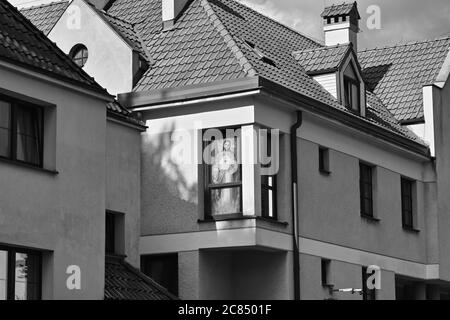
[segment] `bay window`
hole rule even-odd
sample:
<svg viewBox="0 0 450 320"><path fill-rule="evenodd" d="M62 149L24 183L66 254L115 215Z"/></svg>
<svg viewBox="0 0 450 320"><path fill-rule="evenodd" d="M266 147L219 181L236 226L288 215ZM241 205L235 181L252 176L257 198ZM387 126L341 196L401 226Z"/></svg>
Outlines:
<svg viewBox="0 0 450 320"><path fill-rule="evenodd" d="M209 218L220 217L231 215L242 214L242 168L240 162L240 150L241 142L240 131L231 129L223 130L212 129L209 132L204 134L204 152L206 164L205 167L205 186L206 184L205 197L206 213Z"/></svg>
<svg viewBox="0 0 450 320"><path fill-rule="evenodd" d="M270 132L266 132L266 130L262 130L260 136L260 149L262 153L260 156L262 161L261 166L261 201L262 217L267 218L273 219L277 219L277 196L276 192L277 188L277 177L272 167L272 171L270 166L275 166L274 160L275 158L274 150L272 150L272 136Z"/></svg>
<svg viewBox="0 0 450 320"><path fill-rule="evenodd" d="M40 167L42 167L43 155L43 110L41 107L6 97L0 96L0 157L21 162Z"/></svg>

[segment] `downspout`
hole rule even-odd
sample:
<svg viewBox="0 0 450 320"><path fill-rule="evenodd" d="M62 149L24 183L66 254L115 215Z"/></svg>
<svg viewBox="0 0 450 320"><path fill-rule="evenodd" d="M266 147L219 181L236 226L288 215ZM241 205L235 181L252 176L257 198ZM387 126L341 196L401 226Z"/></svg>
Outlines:
<svg viewBox="0 0 450 320"><path fill-rule="evenodd" d="M294 293L294 300L300 300L300 262L298 226L298 165L297 161L298 157L297 144L297 130L301 127L302 123L302 112L298 110L297 115L297 121L291 128L290 136L291 140L290 142L291 146L291 168L292 172L291 176L292 180L292 214L293 230L292 234L293 238L293 259Z"/></svg>

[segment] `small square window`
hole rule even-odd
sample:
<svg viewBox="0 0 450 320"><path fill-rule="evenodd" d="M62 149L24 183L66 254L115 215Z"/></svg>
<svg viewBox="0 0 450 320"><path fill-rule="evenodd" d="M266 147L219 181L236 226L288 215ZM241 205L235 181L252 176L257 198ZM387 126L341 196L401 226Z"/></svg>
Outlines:
<svg viewBox="0 0 450 320"><path fill-rule="evenodd" d="M330 150L324 147L319 147L319 171L324 174L330 174L329 151Z"/></svg>

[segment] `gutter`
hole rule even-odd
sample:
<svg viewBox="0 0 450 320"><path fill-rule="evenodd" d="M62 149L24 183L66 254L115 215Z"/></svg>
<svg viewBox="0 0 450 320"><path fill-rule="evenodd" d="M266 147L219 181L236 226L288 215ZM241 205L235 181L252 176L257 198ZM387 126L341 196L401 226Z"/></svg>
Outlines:
<svg viewBox="0 0 450 320"><path fill-rule="evenodd" d="M290 134L291 154L291 163L292 195L292 212L293 230L292 234L293 238L293 268L294 290L294 300L300 300L300 258L299 245L298 222L298 161L297 138L297 130L301 127L303 119L301 111L297 111L297 121L291 128Z"/></svg>

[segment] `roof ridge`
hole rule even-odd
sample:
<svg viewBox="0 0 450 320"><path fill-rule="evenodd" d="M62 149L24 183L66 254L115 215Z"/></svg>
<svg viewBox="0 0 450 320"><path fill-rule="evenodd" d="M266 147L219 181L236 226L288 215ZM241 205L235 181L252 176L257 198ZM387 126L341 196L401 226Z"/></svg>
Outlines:
<svg viewBox="0 0 450 320"><path fill-rule="evenodd" d="M42 4L33 6L25 7L18 9L19 11L23 11L34 10L40 8L42 8L55 5L58 4L67 3L72 1L70 0L60 0L58 1L54 1L47 3Z"/></svg>
<svg viewBox="0 0 450 320"><path fill-rule="evenodd" d="M245 5L236 0L229 0L232 1L242 7L244 7L252 11L258 15L275 23L289 30L289 31L297 34L308 39L321 46L325 46L324 45L319 39L316 39L309 35L307 35L291 27L286 25L279 21L250 7L250 6Z"/></svg>
<svg viewBox="0 0 450 320"><path fill-rule="evenodd" d="M207 0L200 0L201 5L214 27L228 47L232 52L241 66L245 74L252 77L258 74L256 70L253 66L248 60L235 41L227 29L223 24Z"/></svg>
<svg viewBox="0 0 450 320"><path fill-rule="evenodd" d="M445 36L447 37L441 37L433 39L415 41L411 41L404 43L398 43L390 46L388 45L379 48L365 49L357 52L359 53L363 53L372 51L389 49L401 47L416 45L425 43L429 43L436 42L444 40L450 40L450 36Z"/></svg>
<svg viewBox="0 0 450 320"><path fill-rule="evenodd" d="M107 16L124 23L134 28L135 25L138 24L137 22L133 23L127 21L123 19L109 13L107 11L95 9L98 11Z"/></svg>

